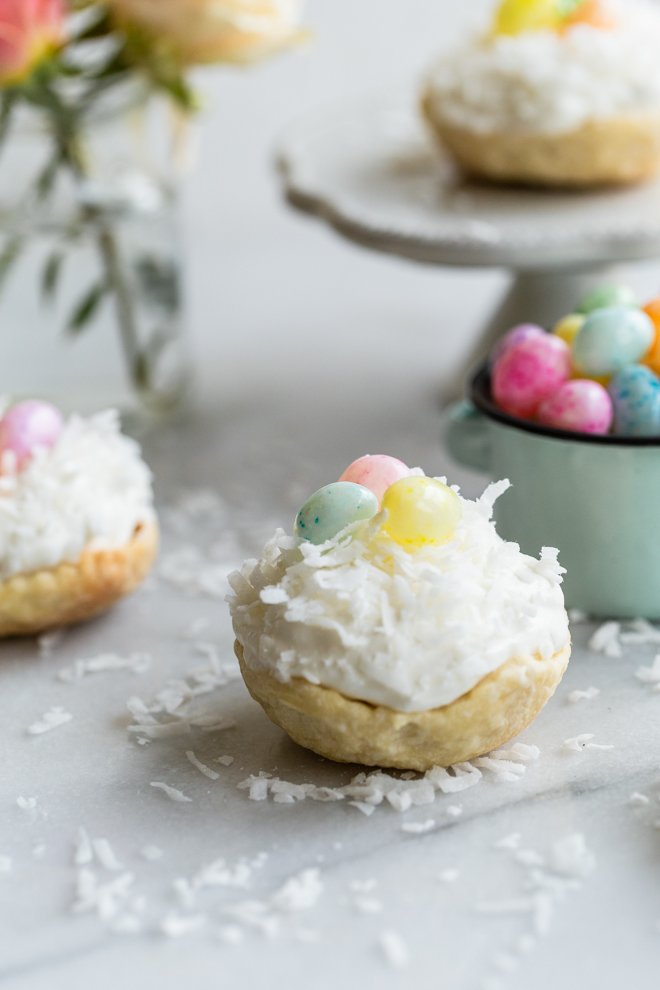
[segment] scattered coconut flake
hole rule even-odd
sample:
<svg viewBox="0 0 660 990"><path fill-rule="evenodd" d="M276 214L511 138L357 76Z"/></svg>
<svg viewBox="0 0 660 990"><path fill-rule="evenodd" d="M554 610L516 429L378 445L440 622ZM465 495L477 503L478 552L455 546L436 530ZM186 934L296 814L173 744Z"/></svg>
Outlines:
<svg viewBox="0 0 660 990"><path fill-rule="evenodd" d="M524 763L529 763L534 762L540 758L540 748L536 745L517 742L506 750L502 749L496 750L490 753L490 757L500 760L509 761L520 761Z"/></svg>
<svg viewBox="0 0 660 990"><path fill-rule="evenodd" d="M620 640L621 624L616 621L608 621L601 625L593 634L589 640L588 647L592 652L600 653L611 658L618 658L622 656L623 652Z"/></svg>
<svg viewBox="0 0 660 990"><path fill-rule="evenodd" d="M626 630L622 632L620 638L622 642L631 644L646 645L660 645L660 629L655 627L645 619L638 618L626 624Z"/></svg>
<svg viewBox="0 0 660 990"><path fill-rule="evenodd" d="M650 798L646 795L642 793L638 792L633 792L630 796L628 800L628 804L635 806L646 806L650 804Z"/></svg>
<svg viewBox="0 0 660 990"><path fill-rule="evenodd" d="M123 910L130 895L134 880L133 874L127 872L122 874L110 881L102 883L90 868L83 867L78 870L76 886L76 898L72 906L73 913L93 913L98 915L101 920L108 921L115 918Z"/></svg>
<svg viewBox="0 0 660 990"><path fill-rule="evenodd" d="M375 889L377 885L377 880L374 878L369 878L365 880L353 880L349 882L349 887L353 892L360 893L369 893Z"/></svg>
<svg viewBox="0 0 660 990"><path fill-rule="evenodd" d="M37 639L39 654L42 659L50 657L54 650L64 637L65 633L63 629L58 629L40 635Z"/></svg>
<svg viewBox="0 0 660 990"><path fill-rule="evenodd" d="M71 666L61 669L58 674L60 680L70 683L76 682L91 674L113 671L129 671L135 674L144 673L149 667L151 663L151 658L149 654L136 652L126 656L121 656L115 653L103 653L91 658L76 660Z"/></svg>
<svg viewBox="0 0 660 990"><path fill-rule="evenodd" d="M585 750L611 750L615 748L614 745L600 744L592 742L595 737L593 733L584 733L577 736L566 739L562 744L562 749L571 752L581 752Z"/></svg>
<svg viewBox="0 0 660 990"><path fill-rule="evenodd" d="M434 819L428 819L422 822L407 822L401 825L401 831L412 834L423 834L429 832L434 828L436 823Z"/></svg>
<svg viewBox="0 0 660 990"><path fill-rule="evenodd" d="M19 795L16 800L16 804L21 810L28 811L32 811L36 809L38 801L36 796L27 797Z"/></svg>
<svg viewBox="0 0 660 990"><path fill-rule="evenodd" d="M279 803L292 804L309 799L319 801L345 800L365 815L371 815L375 807L386 802L396 811L405 812L411 807L433 803L438 792L450 795L471 788L481 781L485 771L497 782L516 782L526 772L526 763L538 757L539 747L517 744L506 753L510 756L516 756L517 760L484 757L471 763L462 763L450 768L434 767L422 776L408 774L396 776L381 770L359 773L346 785L337 788L321 787L311 783L295 784L262 771L238 783L237 787L248 791L249 799L258 801L267 800L269 796Z"/></svg>
<svg viewBox="0 0 660 990"><path fill-rule="evenodd" d="M549 863L552 870L559 875L579 879L585 878L592 873L596 865L595 855L588 849L584 835L580 833L575 833L553 843Z"/></svg>
<svg viewBox="0 0 660 990"><path fill-rule="evenodd" d="M91 844L97 860L104 868L110 871L118 871L124 868L117 858L109 841L104 838L98 838L92 840Z"/></svg>
<svg viewBox="0 0 660 990"><path fill-rule="evenodd" d="M576 624L580 624L586 622L588 619L588 615L584 611L577 609L569 609L568 613L571 623Z"/></svg>
<svg viewBox="0 0 660 990"><path fill-rule="evenodd" d="M229 767L233 764L235 759L233 756L224 754L216 758L215 761L225 767Z"/></svg>
<svg viewBox="0 0 660 990"><path fill-rule="evenodd" d="M575 704L585 700L592 700L600 694L600 690L593 686L591 686L583 690L579 689L573 690L568 694L567 699L570 704Z"/></svg>
<svg viewBox="0 0 660 990"><path fill-rule="evenodd" d="M314 906L318 900L323 890L323 885L320 879L320 872L318 868L309 868L290 878L271 898L271 905L281 911L289 913L306 910Z"/></svg>
<svg viewBox="0 0 660 990"><path fill-rule="evenodd" d="M27 730L28 734L33 735L38 735L43 734L52 730L71 721L73 717L70 713L66 712L62 707L55 706L41 716L41 718L30 725Z"/></svg>
<svg viewBox="0 0 660 990"><path fill-rule="evenodd" d="M152 844L150 844L143 847L140 851L140 855L148 862L154 862L160 860L164 854L161 848Z"/></svg>
<svg viewBox="0 0 660 990"><path fill-rule="evenodd" d="M205 914L189 915L181 915L174 912L169 912L161 921L159 927L161 932L169 938L176 938L191 934L203 928L207 922L207 918Z"/></svg>
<svg viewBox="0 0 660 990"><path fill-rule="evenodd" d="M169 679L150 704L136 696L129 698L126 704L133 720L128 727L128 732L140 737L159 739L189 734L196 728L209 732L218 732L235 727L236 723L234 719L218 716L217 707L217 698L211 697L241 676L236 662L224 664L212 664L194 670L184 679Z"/></svg>
<svg viewBox="0 0 660 990"><path fill-rule="evenodd" d="M13 864L13 860L11 856L6 854L0 854L0 874L7 874L11 872Z"/></svg>
<svg viewBox="0 0 660 990"><path fill-rule="evenodd" d="M651 685L654 691L660 691L660 653L654 659L652 666L648 667L642 666L638 668L635 675L637 679L646 684Z"/></svg>
<svg viewBox="0 0 660 990"><path fill-rule="evenodd" d="M193 766L202 774L209 779L214 780L218 780L220 775L198 759L193 750L189 750L185 752L186 757Z"/></svg>
<svg viewBox="0 0 660 990"><path fill-rule="evenodd" d="M390 930L386 930L379 935L378 942L386 961L391 968L401 969L405 968L409 962L409 953L406 944L401 936L397 932Z"/></svg>
<svg viewBox="0 0 660 990"><path fill-rule="evenodd" d="M373 897L359 896L354 899L353 904L357 911L363 914L372 914L381 913L383 909L383 905L381 901Z"/></svg>
<svg viewBox="0 0 660 990"><path fill-rule="evenodd" d="M459 817L463 814L463 809L461 805L449 805L446 810L447 816L454 819Z"/></svg>
<svg viewBox="0 0 660 990"><path fill-rule="evenodd" d="M74 853L74 863L79 866L87 865L93 861L94 855L94 851L91 842L87 833L83 827L79 827L78 830Z"/></svg>
<svg viewBox="0 0 660 990"><path fill-rule="evenodd" d="M149 785L150 786L156 789L162 790L165 795L173 801L181 803L192 802L192 798L185 795L182 791L163 782L155 781L151 781Z"/></svg>
<svg viewBox="0 0 660 990"><path fill-rule="evenodd" d="M494 844L492 848L504 850L514 850L518 849L522 838L522 834L518 832L514 832L498 840Z"/></svg>
<svg viewBox="0 0 660 990"><path fill-rule="evenodd" d="M441 871L438 875L438 879L444 883L454 883L459 879L460 875L460 871L455 868L448 868Z"/></svg>

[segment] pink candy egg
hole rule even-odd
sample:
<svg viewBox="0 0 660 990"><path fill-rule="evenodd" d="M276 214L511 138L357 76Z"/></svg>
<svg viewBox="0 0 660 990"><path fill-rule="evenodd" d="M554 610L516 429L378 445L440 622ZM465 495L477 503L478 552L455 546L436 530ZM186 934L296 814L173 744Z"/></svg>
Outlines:
<svg viewBox="0 0 660 990"><path fill-rule="evenodd" d="M377 497L380 505L386 490L397 481L410 476L410 469L405 463L393 457L386 455L366 455L357 459L348 466L339 479L342 482L350 482L361 485L374 493Z"/></svg>
<svg viewBox="0 0 660 990"><path fill-rule="evenodd" d="M506 333L495 347L491 356L491 363L495 363L501 359L513 346L523 341L541 336L545 338L546 334L542 328L534 324L522 324L514 327Z"/></svg>
<svg viewBox="0 0 660 990"><path fill-rule="evenodd" d="M571 350L561 338L544 332L542 336L533 335L511 346L495 363L492 375L492 393L497 405L510 414L525 418L532 417L541 403L555 392L571 376Z"/></svg>
<svg viewBox="0 0 660 990"><path fill-rule="evenodd" d="M15 456L18 469L23 468L37 448L50 448L56 443L62 431L63 419L58 409L49 403L37 400L29 400L18 403L9 409L0 420L0 454L11 450Z"/></svg>
<svg viewBox="0 0 660 990"><path fill-rule="evenodd" d="M595 381L583 379L575 379L564 384L540 405L537 414L538 421L544 425L558 429L589 434L604 435L609 432L613 421L613 405L612 400L606 389Z"/></svg>

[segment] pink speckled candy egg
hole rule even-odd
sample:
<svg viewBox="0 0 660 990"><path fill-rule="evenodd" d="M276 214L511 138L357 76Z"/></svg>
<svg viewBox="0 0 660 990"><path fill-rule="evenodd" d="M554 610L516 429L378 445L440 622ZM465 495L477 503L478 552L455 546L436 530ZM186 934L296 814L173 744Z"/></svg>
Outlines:
<svg viewBox="0 0 660 990"><path fill-rule="evenodd" d="M492 391L495 401L499 407L510 414L524 418L532 418L540 404L555 392L571 376L571 350L560 337L545 333L541 336L532 336L513 345L494 365L492 376Z"/></svg>
<svg viewBox="0 0 660 990"><path fill-rule="evenodd" d="M364 455L353 462L348 466L339 479L342 482L351 482L367 488L376 495L380 506L385 491L394 483L410 476L410 468L403 462L391 456L380 454L376 455Z"/></svg>
<svg viewBox="0 0 660 990"><path fill-rule="evenodd" d="M56 443L62 431L63 419L58 409L49 403L38 400L28 400L18 403L9 409L0 420L0 455L7 451L12 451L16 458L17 468L23 468L37 448L50 448Z"/></svg>
<svg viewBox="0 0 660 990"><path fill-rule="evenodd" d="M604 435L608 433L613 423L613 402L606 389L594 380L576 379L565 383L540 405L537 414L538 421L544 425L559 429L587 434Z"/></svg>
<svg viewBox="0 0 660 990"><path fill-rule="evenodd" d="M514 327L506 333L495 347L491 355L491 363L494 364L498 361L514 346L522 341L541 336L546 336L545 332L540 326L533 324L521 324Z"/></svg>

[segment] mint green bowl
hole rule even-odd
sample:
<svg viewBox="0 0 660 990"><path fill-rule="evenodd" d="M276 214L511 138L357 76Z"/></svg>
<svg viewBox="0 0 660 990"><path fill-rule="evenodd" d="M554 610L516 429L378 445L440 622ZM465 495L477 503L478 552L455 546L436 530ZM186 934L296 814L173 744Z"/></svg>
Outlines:
<svg viewBox="0 0 660 990"><path fill-rule="evenodd" d="M514 486L497 501L495 515L498 531L504 539L518 543L524 552L537 555L542 546L557 547L566 573L564 589L568 606L598 617L660 619L660 438L591 437L548 429L506 415L490 399L490 381L487 369L482 369L471 382L470 401L458 404L451 411L446 438L450 453L459 464L485 472L495 479L508 478Z"/></svg>

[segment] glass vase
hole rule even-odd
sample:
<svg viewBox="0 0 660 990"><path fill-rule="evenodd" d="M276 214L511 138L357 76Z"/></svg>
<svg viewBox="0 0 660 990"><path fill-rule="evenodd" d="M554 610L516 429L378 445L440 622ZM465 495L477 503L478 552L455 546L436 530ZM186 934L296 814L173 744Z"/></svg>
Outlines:
<svg viewBox="0 0 660 990"><path fill-rule="evenodd" d="M75 172L54 158L53 122L47 112L20 108L3 140L0 161L0 318L3 339L4 393L44 396L67 408L86 412L108 406L118 407L124 414L160 414L177 408L185 396L189 369L182 322L180 245L177 192L183 128L166 102L130 88L108 94L83 117L79 170Z"/></svg>

